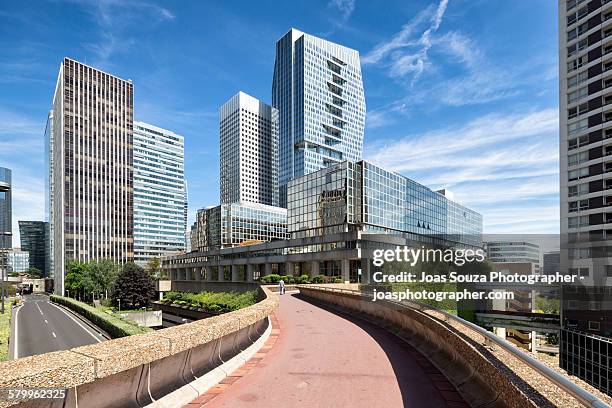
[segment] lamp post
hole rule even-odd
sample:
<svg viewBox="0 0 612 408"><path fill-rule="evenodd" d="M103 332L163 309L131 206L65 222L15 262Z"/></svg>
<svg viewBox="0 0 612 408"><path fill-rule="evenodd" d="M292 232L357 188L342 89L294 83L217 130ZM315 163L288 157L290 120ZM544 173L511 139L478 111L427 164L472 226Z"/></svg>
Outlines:
<svg viewBox="0 0 612 408"><path fill-rule="evenodd" d="M5 273L5 253L3 249L1 252L0 250L0 258L1 280L1 289L0 287L1 292L0 296L1 298L0 313L4 314L5 312L5 307L4 303L5 293L4 287Z"/></svg>
<svg viewBox="0 0 612 408"><path fill-rule="evenodd" d="M142 311L143 311L143 323L146 328L146 307L142 306L144 307L141 307Z"/></svg>

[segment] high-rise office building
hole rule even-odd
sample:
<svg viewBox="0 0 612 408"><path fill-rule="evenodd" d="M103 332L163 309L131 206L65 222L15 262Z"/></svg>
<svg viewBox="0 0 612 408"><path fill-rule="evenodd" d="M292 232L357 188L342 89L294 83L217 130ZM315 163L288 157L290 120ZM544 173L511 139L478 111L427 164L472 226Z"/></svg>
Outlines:
<svg viewBox="0 0 612 408"><path fill-rule="evenodd" d="M280 169L279 174L280 196L280 206L287 207L286 185L290 180L347 160L352 161L360 160L362 156L366 107L359 55L357 51L299 31L292 29L277 42L272 91L272 106L279 110L279 129L280 139L279 150Z"/></svg>
<svg viewBox="0 0 612 408"><path fill-rule="evenodd" d="M522 241L488 241L485 243L488 258L491 262L496 263L512 264L513 263L528 263L533 264L533 270L537 275L540 271L540 248L538 244Z"/></svg>
<svg viewBox="0 0 612 408"><path fill-rule="evenodd" d="M220 108L220 176L221 204L244 202L260 203L274 206L278 205L278 113L276 109L242 92L238 92Z"/></svg>
<svg viewBox="0 0 612 408"><path fill-rule="evenodd" d="M12 248L12 195L11 191L12 189L11 170L9 169L0 167L0 249Z"/></svg>
<svg viewBox="0 0 612 408"><path fill-rule="evenodd" d="M144 266L149 259L171 253L185 250L186 212L186 197L184 173L184 137L167 130L141 122L134 122L133 145L134 169L134 259L136 263Z"/></svg>
<svg viewBox="0 0 612 408"><path fill-rule="evenodd" d="M607 300L612 297L612 227L612 214L610 210L612 201L612 52L612 3L605 0L559 0L559 74L560 170L560 215L561 233L560 272L580 276L579 285L564 287L562 291L560 366L572 374L578 376L608 394L612 393L612 363L607 357L612 335L612 308Z"/></svg>
<svg viewBox="0 0 612 408"><path fill-rule="evenodd" d="M46 252L47 248L46 241L48 231L47 223L42 221L24 221L20 220L18 223L19 225L21 249L29 254L29 266L37 268L45 277L47 276L46 263L47 256Z"/></svg>
<svg viewBox="0 0 612 408"><path fill-rule="evenodd" d="M51 155L49 162L49 189L52 195L49 201L53 235L52 244L55 291L63 295L65 267L69 260L87 261L108 258L120 263L133 260L133 86L131 81L122 79L65 57L60 67L47 129L49 151Z"/></svg>

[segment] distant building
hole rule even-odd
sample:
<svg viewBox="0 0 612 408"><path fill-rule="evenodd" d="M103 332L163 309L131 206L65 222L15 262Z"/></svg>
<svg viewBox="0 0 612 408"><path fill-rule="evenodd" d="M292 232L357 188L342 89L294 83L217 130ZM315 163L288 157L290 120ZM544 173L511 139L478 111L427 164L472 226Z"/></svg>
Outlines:
<svg viewBox="0 0 612 408"><path fill-rule="evenodd" d="M278 111L270 106L240 91L220 107L220 184L221 204L226 204L242 202L259 203L274 206L278 206Z"/></svg>
<svg viewBox="0 0 612 408"><path fill-rule="evenodd" d="M25 272L30 266L29 261L29 253L18 248L15 248L7 252L7 272L10 273L14 272L21 273Z"/></svg>
<svg viewBox="0 0 612 408"><path fill-rule="evenodd" d="M202 209L197 212L196 219L191 231L191 251L200 251L234 247L250 243L259 243L287 239L287 209L254 203L231 203Z"/></svg>
<svg viewBox="0 0 612 408"><path fill-rule="evenodd" d="M49 218L51 222L54 283L56 293L63 295L65 266L72 259L85 262L107 258L123 264L134 259L133 232L133 86L131 81L122 79L66 57L61 63L45 134L49 137L47 144L50 157L47 161L48 166Z"/></svg>
<svg viewBox="0 0 612 408"><path fill-rule="evenodd" d="M560 251L554 251L552 252L544 253L543 258L543 264L542 273L545 275L555 274L556 272L560 272Z"/></svg>
<svg viewBox="0 0 612 408"><path fill-rule="evenodd" d="M133 134L134 164L134 261L143 267L149 259L185 250L186 215L186 185L184 175L184 137L153 125L135 121Z"/></svg>
<svg viewBox="0 0 612 408"><path fill-rule="evenodd" d="M44 277L49 276L46 268L47 252L47 247L46 242L48 231L48 223L41 221L24 221L20 220L18 223L20 232L21 250L29 253L29 266L34 267L41 271Z"/></svg>
<svg viewBox="0 0 612 408"><path fill-rule="evenodd" d="M534 263L534 273L538 274L540 271L540 248L538 244L522 241L489 241L485 243L488 259L494 263Z"/></svg>
<svg viewBox="0 0 612 408"><path fill-rule="evenodd" d="M356 50L307 34L292 28L277 42L272 89L272 106L279 110L280 142L280 171L279 175L280 195L280 206L287 207L286 189L287 183L293 179L345 161L359 161L362 157L366 108L359 54Z"/></svg>
<svg viewBox="0 0 612 408"><path fill-rule="evenodd" d="M12 191L11 170L6 168L0 167L0 249L12 248Z"/></svg>

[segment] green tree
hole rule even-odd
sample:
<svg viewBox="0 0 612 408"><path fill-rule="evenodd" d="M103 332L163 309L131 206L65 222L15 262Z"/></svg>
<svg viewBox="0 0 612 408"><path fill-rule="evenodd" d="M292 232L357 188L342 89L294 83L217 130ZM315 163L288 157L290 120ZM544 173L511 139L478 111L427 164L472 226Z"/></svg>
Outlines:
<svg viewBox="0 0 612 408"><path fill-rule="evenodd" d="M25 271L28 277L34 279L43 278L43 274L42 273L38 268L34 267L30 267Z"/></svg>
<svg viewBox="0 0 612 408"><path fill-rule="evenodd" d="M117 264L108 259L106 259L99 261L92 261L86 264L85 270L83 276L83 285L87 294L91 293L97 296L103 296L107 298L108 294L112 292L114 283L117 278L119 268Z"/></svg>
<svg viewBox="0 0 612 408"><path fill-rule="evenodd" d="M120 299L122 308L137 308L147 306L152 298L155 296L155 288L153 280L147 272L141 267L131 262L127 262L123 267L116 280L112 297L114 304L118 305Z"/></svg>
<svg viewBox="0 0 612 408"><path fill-rule="evenodd" d="M85 264L75 260L71 260L73 261L69 261L65 278L65 288L70 296L74 298L81 294L84 288L83 281L83 277L85 269Z"/></svg>
<svg viewBox="0 0 612 408"><path fill-rule="evenodd" d="M160 259L156 257L153 257L147 261L147 263L145 267L145 270L149 275L152 279L156 280L160 279L161 273L160 275L161 270L160 265Z"/></svg>

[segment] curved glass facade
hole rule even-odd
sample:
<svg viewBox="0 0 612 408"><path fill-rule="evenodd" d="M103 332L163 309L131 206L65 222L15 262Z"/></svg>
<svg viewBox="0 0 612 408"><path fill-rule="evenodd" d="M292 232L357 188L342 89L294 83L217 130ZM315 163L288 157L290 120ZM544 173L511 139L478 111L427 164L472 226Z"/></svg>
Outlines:
<svg viewBox="0 0 612 408"><path fill-rule="evenodd" d="M403 235L430 236L460 244L474 246L482 246L482 215L451 200L443 195L399 174L389 171L365 161L360 161L355 163L347 161L293 180L288 185L288 225L292 238L302 238L347 231L357 228L368 233L393 233Z"/></svg>

